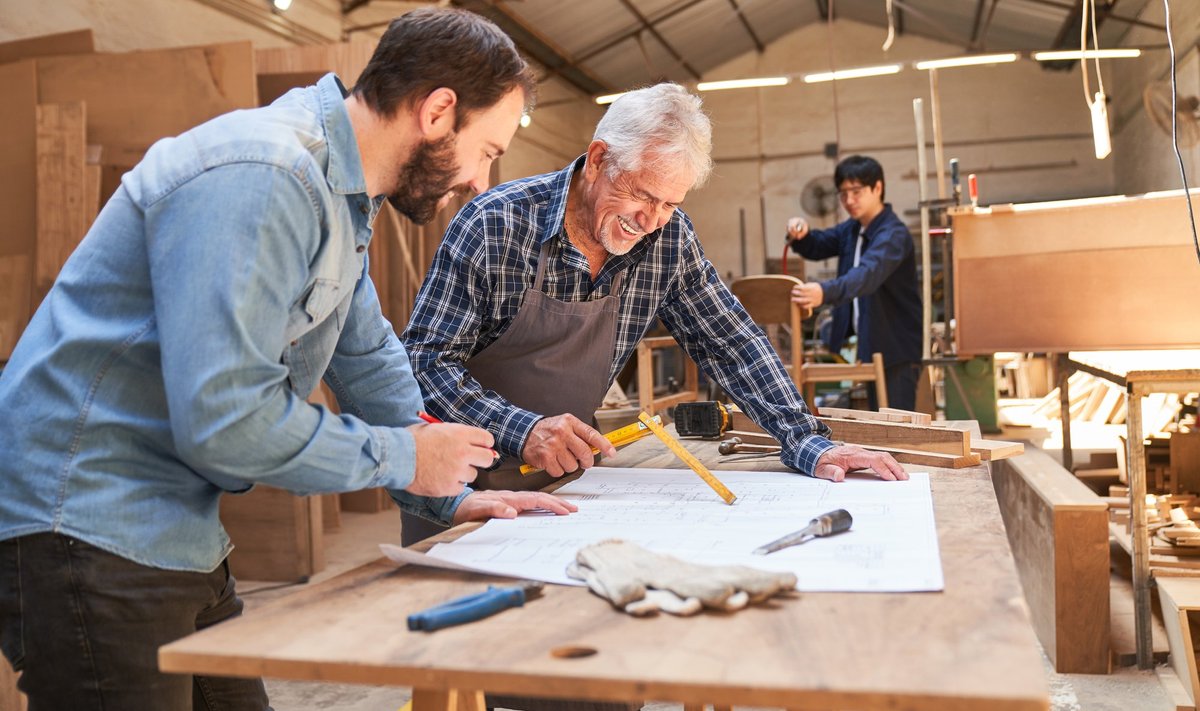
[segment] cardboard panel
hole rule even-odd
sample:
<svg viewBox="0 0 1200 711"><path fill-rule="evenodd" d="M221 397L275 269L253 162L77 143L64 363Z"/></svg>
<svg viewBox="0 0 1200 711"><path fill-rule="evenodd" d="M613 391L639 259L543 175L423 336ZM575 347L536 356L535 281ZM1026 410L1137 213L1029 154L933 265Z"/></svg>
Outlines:
<svg viewBox="0 0 1200 711"><path fill-rule="evenodd" d="M249 41L209 46L112 54L100 54L48 58L37 61L38 102L45 103L84 101L88 107L88 143L103 146L104 163L102 201L115 191L121 174L137 163L144 151L158 139L174 136L205 121L232 110L258 106L253 52Z"/></svg>
<svg viewBox="0 0 1200 711"><path fill-rule="evenodd" d="M0 64L39 57L76 54L85 54L95 52L92 29L83 29L74 31L28 38L0 43Z"/></svg>

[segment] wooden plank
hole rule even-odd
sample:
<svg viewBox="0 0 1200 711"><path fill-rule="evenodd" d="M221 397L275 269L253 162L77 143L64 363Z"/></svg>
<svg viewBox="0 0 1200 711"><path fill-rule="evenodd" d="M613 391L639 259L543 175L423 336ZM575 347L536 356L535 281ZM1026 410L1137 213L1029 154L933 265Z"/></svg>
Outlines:
<svg viewBox="0 0 1200 711"><path fill-rule="evenodd" d="M1110 605L1111 629L1110 642L1112 662L1113 666L1128 667L1136 665L1136 634L1132 584L1129 578L1129 557L1113 556L1113 568L1122 567L1126 569L1120 574L1114 573L1110 578ZM1166 632L1158 616L1153 616L1151 621L1153 656L1156 663L1163 664L1168 661L1169 651Z"/></svg>
<svg viewBox="0 0 1200 711"><path fill-rule="evenodd" d="M928 420L929 416L922 413L908 413L904 411L884 411L856 410L847 408L827 407L821 407L817 415L847 419L914 424L930 424L926 422L922 423L914 420L914 415L918 415Z"/></svg>
<svg viewBox="0 0 1200 711"><path fill-rule="evenodd" d="M37 236L32 304L36 307L51 287L63 265L82 239L87 229L89 210L87 203L85 182L86 152L86 112L83 102L66 102L58 104L40 104L37 110Z"/></svg>
<svg viewBox="0 0 1200 711"><path fill-rule="evenodd" d="M118 186L120 175L137 161L117 164L118 156L139 157L154 141L178 134L216 116L236 109L257 107L257 84L254 71L254 54L249 41L205 46L111 54L105 53L38 59L37 64L38 103L85 102L88 108L88 143L105 146L102 197L105 201Z"/></svg>
<svg viewBox="0 0 1200 711"><path fill-rule="evenodd" d="M874 445L963 456L971 456L970 433L962 430L895 423L874 422L827 417L817 417L820 421L830 427L833 439L860 445Z"/></svg>
<svg viewBox="0 0 1200 711"><path fill-rule="evenodd" d="M1184 686L1172 667L1168 666L1156 666L1154 670L1161 686L1169 701L1173 706L1175 711L1196 711L1196 707L1192 701L1190 693Z"/></svg>
<svg viewBox="0 0 1200 711"><path fill-rule="evenodd" d="M983 439L972 439L971 444L971 450L980 456L981 460L986 461L998 460L1020 455L1026 450L1022 442L1013 442Z"/></svg>
<svg viewBox="0 0 1200 711"><path fill-rule="evenodd" d="M235 547L229 558L231 570L237 578L267 581L298 581L306 579L323 568L323 553L320 549L321 510L310 501L319 497L300 497L279 489L265 486L258 486L248 494L223 496L221 500L221 520Z"/></svg>
<svg viewBox="0 0 1200 711"><path fill-rule="evenodd" d="M1060 673L1107 673L1109 669L1109 556L1107 506L1046 453L1033 447L1022 456L993 464L992 479L1036 633L1048 657Z"/></svg>
<svg viewBox="0 0 1200 711"><path fill-rule="evenodd" d="M60 55L85 54L94 52L93 32L90 28L72 31L26 38L0 43L0 64L41 57Z"/></svg>
<svg viewBox="0 0 1200 711"><path fill-rule="evenodd" d="M0 361L6 361L31 315L30 303L33 263L36 241L36 115L37 100L36 67L32 60L0 66L0 85L5 86L5 108L0 113L0 174L4 175L4 189L0 191Z"/></svg>
<svg viewBox="0 0 1200 711"><path fill-rule="evenodd" d="M27 711L27 699L17 688L17 682L19 675L15 673L5 657L0 656L0 711Z"/></svg>
<svg viewBox="0 0 1200 711"><path fill-rule="evenodd" d="M1162 615L1169 643L1171 664L1194 706L1200 695L1200 676L1197 669L1196 645L1200 640L1193 639L1192 627L1200 621L1200 580L1188 580L1168 578L1157 580L1157 587L1162 609Z"/></svg>
<svg viewBox="0 0 1200 711"><path fill-rule="evenodd" d="M347 87L353 87L374 52L376 41L356 34L349 42L320 45L258 49L255 53L256 70L262 74L335 72Z"/></svg>
<svg viewBox="0 0 1200 711"><path fill-rule="evenodd" d="M878 410L882 414L897 415L911 419L904 420L912 424L923 425L927 426L932 424L932 416L928 413L904 410L896 408L885 407Z"/></svg>
<svg viewBox="0 0 1200 711"><path fill-rule="evenodd" d="M1179 490L1195 493L1200 493L1200 432L1194 431L1189 433L1178 432L1172 433L1169 442L1170 465L1174 472L1174 479Z"/></svg>
<svg viewBox="0 0 1200 711"><path fill-rule="evenodd" d="M30 317L30 303L32 284L33 259L31 255L0 256L0 364L8 360Z"/></svg>
<svg viewBox="0 0 1200 711"><path fill-rule="evenodd" d="M860 444L863 448L874 451L888 452L900 463L939 467L950 469L959 469L976 466L982 462L978 454L959 455L913 450L870 444Z"/></svg>

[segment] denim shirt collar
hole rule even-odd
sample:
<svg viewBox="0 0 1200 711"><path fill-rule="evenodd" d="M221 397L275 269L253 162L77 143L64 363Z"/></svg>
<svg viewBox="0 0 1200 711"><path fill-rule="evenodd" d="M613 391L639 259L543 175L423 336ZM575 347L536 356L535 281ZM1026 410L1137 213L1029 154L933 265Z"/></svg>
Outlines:
<svg viewBox="0 0 1200 711"><path fill-rule="evenodd" d="M326 175L330 189L337 194L359 194L366 193L365 177L356 139L344 101L349 93L336 74L328 73L317 84L319 101L320 117L327 138L329 155Z"/></svg>

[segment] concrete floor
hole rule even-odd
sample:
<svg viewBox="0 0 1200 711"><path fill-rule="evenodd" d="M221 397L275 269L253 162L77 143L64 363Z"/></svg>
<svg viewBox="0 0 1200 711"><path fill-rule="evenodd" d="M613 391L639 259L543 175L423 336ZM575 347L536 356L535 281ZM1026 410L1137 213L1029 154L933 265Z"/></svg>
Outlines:
<svg viewBox="0 0 1200 711"><path fill-rule="evenodd" d="M1055 711L1175 711L1176 706L1168 696L1155 671L1139 671L1135 668L1119 668L1108 676L1056 674L1046 660L1045 667L1050 690L1051 708ZM266 684L275 711L397 711L409 700L410 690L406 688L283 681L267 679ZM377 514L342 513L343 523L339 531L326 533L327 568L311 581L320 582L379 557L377 544L381 542L397 542L399 538L399 515L393 510ZM276 584L239 580L238 587L246 602L246 614L253 615L256 607L296 591L300 586L280 587ZM648 711L681 711L682 705L654 703L647 706ZM398 617L395 624L404 624Z"/></svg>

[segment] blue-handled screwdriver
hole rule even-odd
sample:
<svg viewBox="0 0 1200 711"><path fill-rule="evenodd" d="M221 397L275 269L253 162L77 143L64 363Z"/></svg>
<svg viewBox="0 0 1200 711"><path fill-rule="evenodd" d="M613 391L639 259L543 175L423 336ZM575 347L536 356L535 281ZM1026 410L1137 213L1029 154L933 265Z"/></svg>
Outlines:
<svg viewBox="0 0 1200 711"><path fill-rule="evenodd" d="M432 631L446 627L472 622L489 616L505 609L522 606L526 601L534 598L541 594L545 583L538 581L522 581L514 586L489 586L486 591L462 597L410 615L407 619L408 629L414 631Z"/></svg>

